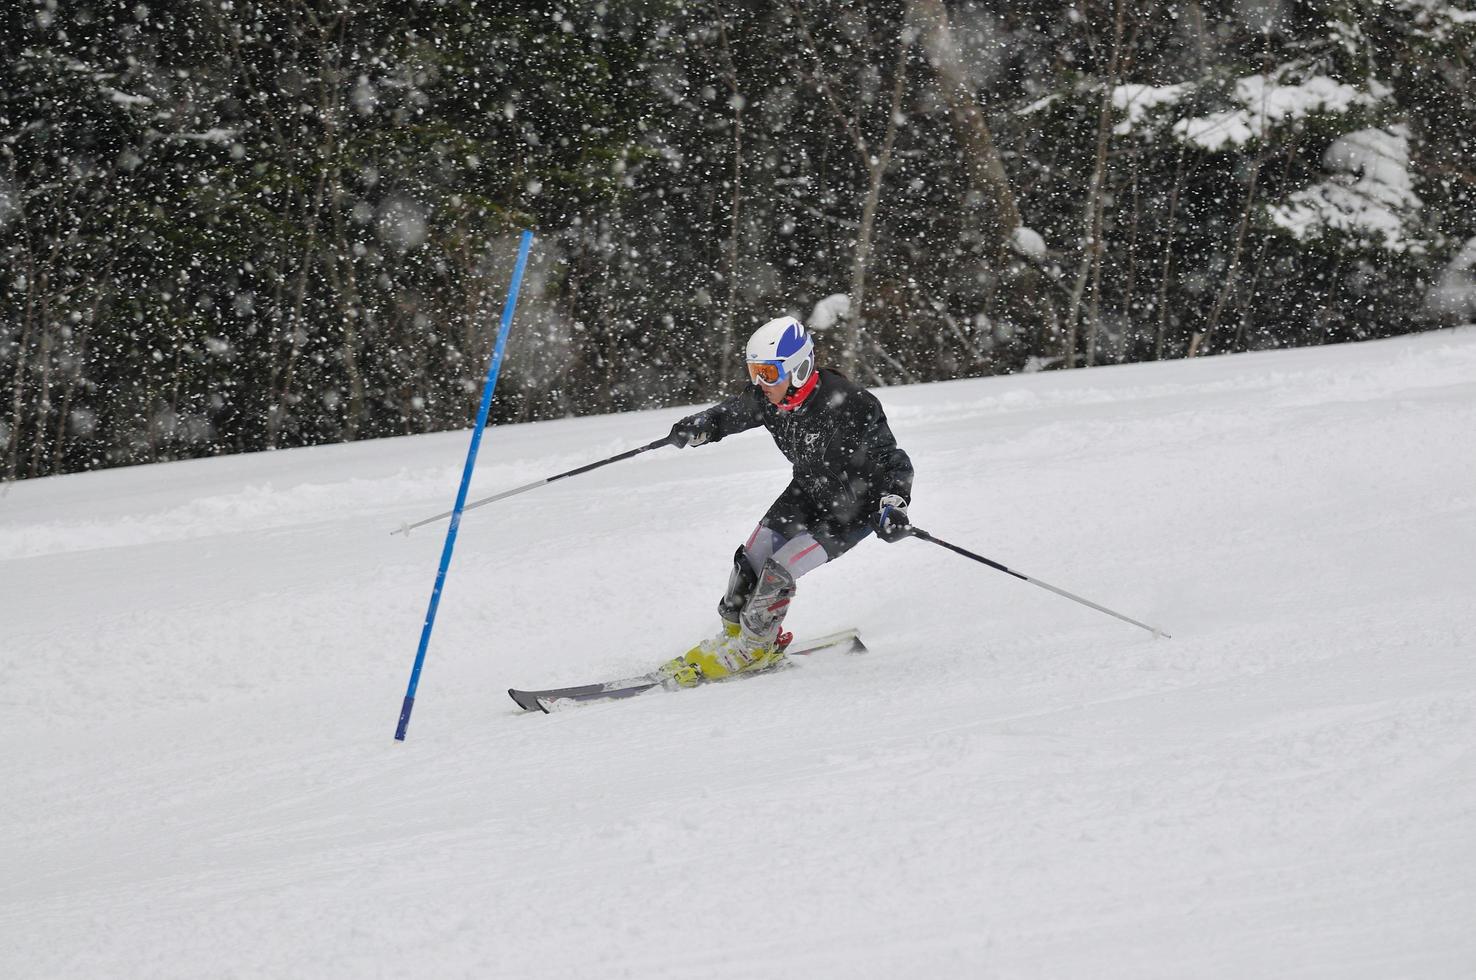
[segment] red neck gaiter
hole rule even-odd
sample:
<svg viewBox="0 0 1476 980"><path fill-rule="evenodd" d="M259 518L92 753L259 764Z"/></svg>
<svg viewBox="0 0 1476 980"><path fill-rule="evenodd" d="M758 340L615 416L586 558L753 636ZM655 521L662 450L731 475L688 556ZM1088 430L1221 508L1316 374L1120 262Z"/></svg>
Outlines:
<svg viewBox="0 0 1476 980"><path fill-rule="evenodd" d="M792 411L798 408L818 386L819 374L818 369L812 371L810 378L800 387L794 391L778 404L778 409L782 411Z"/></svg>

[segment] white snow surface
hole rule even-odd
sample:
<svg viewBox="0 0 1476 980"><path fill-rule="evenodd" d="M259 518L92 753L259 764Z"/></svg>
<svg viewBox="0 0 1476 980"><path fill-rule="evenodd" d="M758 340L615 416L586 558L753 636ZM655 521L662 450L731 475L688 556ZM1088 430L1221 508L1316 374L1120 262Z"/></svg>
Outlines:
<svg viewBox="0 0 1476 980"><path fill-rule="evenodd" d="M542 715L519 713L503 689L585 682L642 671L712 631L730 556L788 475L762 430L696 449L657 451L466 514L406 743L392 737L443 539L440 527L392 537L391 528L449 507L464 458L466 432L125 469L23 482L0 495L0 731L0 976L953 977L1472 977L1476 961L1476 328L1373 343L885 389L878 393L918 471L912 518L935 534L1174 633L1165 640L923 542L867 543L802 580L789 625L801 637L857 625L871 652L819 654L778 675ZM487 495L650 441L683 409L489 429L472 492Z"/></svg>

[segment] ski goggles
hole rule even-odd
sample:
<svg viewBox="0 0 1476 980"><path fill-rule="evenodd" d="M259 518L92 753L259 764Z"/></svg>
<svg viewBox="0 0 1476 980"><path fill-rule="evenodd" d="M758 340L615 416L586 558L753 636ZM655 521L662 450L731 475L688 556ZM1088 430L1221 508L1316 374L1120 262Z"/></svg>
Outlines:
<svg viewBox="0 0 1476 980"><path fill-rule="evenodd" d="M788 373L782 360L746 362L749 376L754 383L772 387L786 381L788 377Z"/></svg>

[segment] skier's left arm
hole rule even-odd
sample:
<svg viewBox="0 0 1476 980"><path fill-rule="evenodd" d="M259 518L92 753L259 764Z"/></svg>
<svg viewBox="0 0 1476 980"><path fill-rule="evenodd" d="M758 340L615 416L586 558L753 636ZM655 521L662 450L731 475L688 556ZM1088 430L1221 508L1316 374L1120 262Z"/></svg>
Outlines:
<svg viewBox="0 0 1476 980"><path fill-rule="evenodd" d="M907 513L912 490L913 468L908 454L898 446L879 401L869 393L862 399L864 434L863 441L868 480L872 491L871 500L878 537L890 542L905 537L910 524Z"/></svg>

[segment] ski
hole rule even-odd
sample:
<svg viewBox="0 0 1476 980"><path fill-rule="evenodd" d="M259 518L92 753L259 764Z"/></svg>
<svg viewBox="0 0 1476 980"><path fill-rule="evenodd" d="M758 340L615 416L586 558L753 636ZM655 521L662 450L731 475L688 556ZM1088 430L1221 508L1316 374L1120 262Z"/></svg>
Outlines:
<svg viewBox="0 0 1476 980"><path fill-rule="evenodd" d="M852 628L821 636L798 645L791 645L787 654L803 656L834 648L843 648L845 652L856 653L866 652L867 648L861 640L858 629Z"/></svg>
<svg viewBox="0 0 1476 980"><path fill-rule="evenodd" d="M647 693L663 686L663 680L654 673L607 682L533 691L510 688L508 694L520 708L526 711L538 710L546 713L563 704L627 698ZM787 652L796 656L807 656L823 650L841 648L849 652L865 652L866 648L856 629L849 629L816 638L799 645L792 645ZM740 679L773 672L769 670L734 675L723 680Z"/></svg>
<svg viewBox="0 0 1476 980"><path fill-rule="evenodd" d="M539 703L540 699L555 700L582 700L628 696L647 691L661 682L652 675L642 675L631 678L607 682L552 689L530 691L511 688L507 692L523 710L548 710Z"/></svg>

